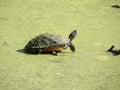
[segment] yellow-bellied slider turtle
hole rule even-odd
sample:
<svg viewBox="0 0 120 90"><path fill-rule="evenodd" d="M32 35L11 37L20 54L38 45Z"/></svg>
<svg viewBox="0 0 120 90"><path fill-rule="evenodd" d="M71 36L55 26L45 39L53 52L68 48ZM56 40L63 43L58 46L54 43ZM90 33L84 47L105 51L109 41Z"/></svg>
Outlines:
<svg viewBox="0 0 120 90"><path fill-rule="evenodd" d="M65 49L69 46L72 51L75 52L75 48L73 44L70 42L73 40L77 33L77 30L75 30L69 34L69 39L70 40L66 39L60 35L58 35L47 33L39 34L41 35L37 36L28 42L28 43L25 47L25 49L24 47L25 52L30 53L51 53L55 55L57 55L57 53L61 51L63 49Z"/></svg>

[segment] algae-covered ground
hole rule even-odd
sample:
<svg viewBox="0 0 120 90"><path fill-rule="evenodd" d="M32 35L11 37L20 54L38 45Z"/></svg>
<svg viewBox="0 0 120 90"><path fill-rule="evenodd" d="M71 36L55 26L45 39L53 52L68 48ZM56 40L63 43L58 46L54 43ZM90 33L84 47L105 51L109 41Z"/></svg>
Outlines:
<svg viewBox="0 0 120 90"><path fill-rule="evenodd" d="M120 56L114 56L110 53L107 53L106 50L112 46L110 45L114 45L120 48L120 8L112 8L111 6L116 4L120 5L120 0L0 0L0 90L120 90ZM69 33L77 28L78 33L76 37L73 41L76 48L76 53L71 52L69 48L65 50L58 54L58 56L54 56L49 54L40 54L36 55L26 54L18 50L23 49L30 39L40 34L45 32L49 32L53 33L60 34L68 38Z"/></svg>

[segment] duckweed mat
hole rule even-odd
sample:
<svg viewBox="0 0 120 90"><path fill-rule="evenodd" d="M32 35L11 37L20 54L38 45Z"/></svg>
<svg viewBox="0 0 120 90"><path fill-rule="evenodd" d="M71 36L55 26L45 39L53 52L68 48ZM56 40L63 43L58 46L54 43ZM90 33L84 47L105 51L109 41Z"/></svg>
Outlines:
<svg viewBox="0 0 120 90"><path fill-rule="evenodd" d="M120 56L114 56L110 53L106 52L113 44L119 48L120 48L120 8L112 8L113 5L120 5L120 0L0 0L0 90L120 90ZM77 28L78 34L76 38L72 41L76 48L76 52L72 53L69 48L65 50L58 54L58 56L54 56L49 54L37 54L39 55L25 54L22 50L29 40L42 33L47 32L59 34L64 36L68 38L69 33Z"/></svg>

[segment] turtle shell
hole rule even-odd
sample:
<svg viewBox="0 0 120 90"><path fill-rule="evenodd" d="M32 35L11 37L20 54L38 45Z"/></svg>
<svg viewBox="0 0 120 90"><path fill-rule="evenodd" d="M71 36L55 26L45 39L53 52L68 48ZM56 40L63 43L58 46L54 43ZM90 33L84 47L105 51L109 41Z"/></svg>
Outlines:
<svg viewBox="0 0 120 90"><path fill-rule="evenodd" d="M29 52L29 51L32 52L37 52L42 51L40 52L45 51L61 51L63 49L67 48L68 44L69 44L69 40L66 39L60 35L51 34L47 33L43 33L45 34L39 34L41 35L37 36L28 42L29 43L25 46L25 50Z"/></svg>

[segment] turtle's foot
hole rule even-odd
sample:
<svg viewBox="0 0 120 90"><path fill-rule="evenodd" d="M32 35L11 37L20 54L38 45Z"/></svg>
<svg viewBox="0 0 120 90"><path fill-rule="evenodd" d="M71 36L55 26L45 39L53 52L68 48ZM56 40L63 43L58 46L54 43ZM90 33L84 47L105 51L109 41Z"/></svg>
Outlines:
<svg viewBox="0 0 120 90"><path fill-rule="evenodd" d="M52 52L52 56L53 55L57 56L58 54L58 52Z"/></svg>

